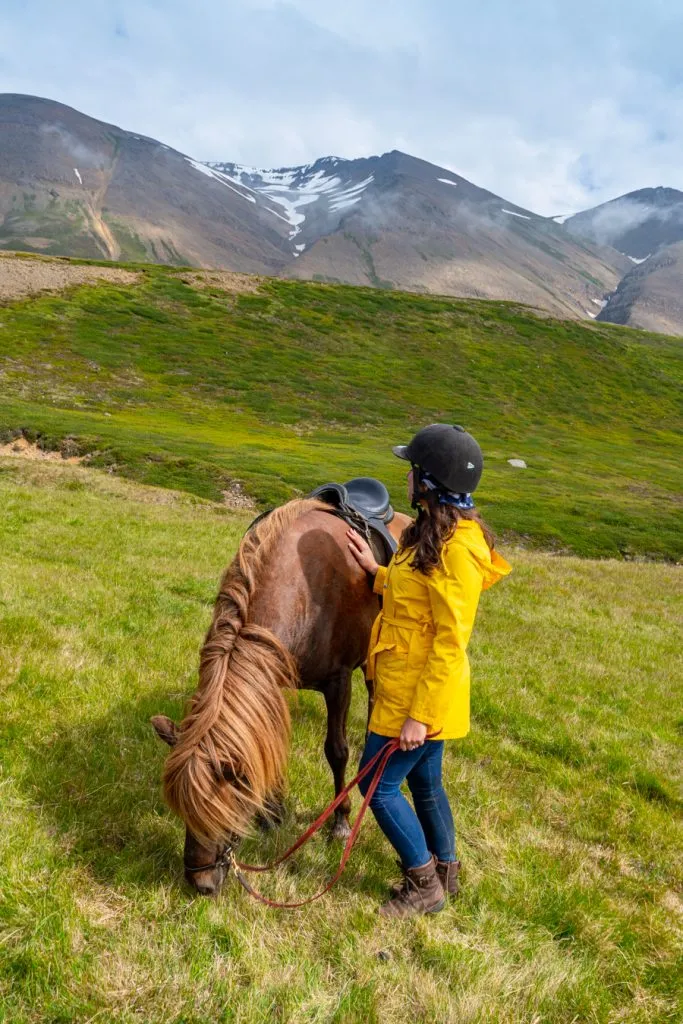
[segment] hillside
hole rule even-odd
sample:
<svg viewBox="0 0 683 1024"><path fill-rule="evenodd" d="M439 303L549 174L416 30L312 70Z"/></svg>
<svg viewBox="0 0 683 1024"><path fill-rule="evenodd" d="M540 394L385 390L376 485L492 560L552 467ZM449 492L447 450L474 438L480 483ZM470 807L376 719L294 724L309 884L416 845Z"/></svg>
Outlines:
<svg viewBox="0 0 683 1024"><path fill-rule="evenodd" d="M683 334L683 241L674 244L666 245L639 265L634 267L621 281L616 289L609 297L597 319L652 331L667 331L671 334Z"/></svg>
<svg viewBox="0 0 683 1024"><path fill-rule="evenodd" d="M537 216L447 170L396 151L359 161L328 157L307 166L266 171L228 163L204 165L158 141L94 119L61 104L36 97L0 94L0 248L72 256L226 268L238 271L524 302L563 316L587 317L595 312L606 293L613 291L630 263L615 250L576 239L550 219Z"/></svg>
<svg viewBox="0 0 683 1024"><path fill-rule="evenodd" d="M5 442L21 433L45 447L87 456L92 464L149 483L181 488L209 499L244 492L263 504L278 502L327 480L367 473L385 478L399 507L405 507L403 470L388 448L424 423L439 420L463 423L479 437L487 457L479 503L495 529L531 544L590 555L682 557L680 439L681 347L677 340L598 323L553 320L514 304L463 300L305 282L214 277L161 267L138 266L134 283L108 282L6 304L0 313L0 426ZM524 458L527 470L512 468L509 458ZM21 265L43 267L44 261L26 257ZM0 277L13 258L0 258Z"/></svg>
<svg viewBox="0 0 683 1024"><path fill-rule="evenodd" d="M253 903L230 878L217 901L194 898L182 882L182 827L162 803L160 777L165 751L148 724L152 713L178 714L195 685L198 647L207 626L218 580L248 520L190 496L147 488L75 466L45 465L0 458L0 669L3 709L0 749L3 819L0 835L0 1015L13 1024L103 1020L120 1024L187 1024L191 1022L384 1024L445 1022L670 1024L680 1016L679 956L681 900L680 710L672 696L681 676L676 611L671 599L680 571L673 566L590 561L505 549L515 568L511 577L483 596L473 640L473 728L470 737L447 747L443 773L455 810L464 886L456 903L429 920L383 925L375 911L396 871L392 852L369 819L341 882L325 899L301 912L278 913ZM292 702L293 734L287 819L276 835L257 835L242 848L247 861L269 860L313 821L331 793L331 777L323 756L324 710L319 694L301 694ZM341 850L322 836L261 884L279 900L312 893L331 872ZM365 688L357 678L349 725L352 764L357 760L365 728Z"/></svg>

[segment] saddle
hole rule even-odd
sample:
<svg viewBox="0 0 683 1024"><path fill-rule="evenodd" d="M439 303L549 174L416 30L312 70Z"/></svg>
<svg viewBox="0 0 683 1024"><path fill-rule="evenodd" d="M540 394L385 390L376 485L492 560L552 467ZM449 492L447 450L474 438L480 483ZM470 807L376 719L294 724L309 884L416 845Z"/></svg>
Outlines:
<svg viewBox="0 0 683 1024"><path fill-rule="evenodd" d="M368 477L357 477L344 484L334 483L327 483L315 489L307 497L320 499L333 507L329 510L338 516L363 535L369 543L375 537L387 565L397 548L397 543L388 529L388 525L394 517L394 513L387 488L381 481Z"/></svg>

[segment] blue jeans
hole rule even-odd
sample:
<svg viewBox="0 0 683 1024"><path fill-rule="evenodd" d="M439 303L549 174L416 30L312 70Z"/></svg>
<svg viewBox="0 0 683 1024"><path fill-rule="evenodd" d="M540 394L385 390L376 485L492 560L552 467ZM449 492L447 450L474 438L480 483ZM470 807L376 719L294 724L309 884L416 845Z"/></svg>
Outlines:
<svg viewBox="0 0 683 1024"><path fill-rule="evenodd" d="M442 782L443 741L429 740L420 747L410 751L397 751L390 757L383 775L369 805L381 829L399 855L403 868L408 869L424 866L434 853L440 861L456 860L454 823L450 806ZM370 732L360 762L360 769L388 742L389 738ZM414 809L399 789L405 779L413 797ZM367 791L373 772L359 786L364 796Z"/></svg>

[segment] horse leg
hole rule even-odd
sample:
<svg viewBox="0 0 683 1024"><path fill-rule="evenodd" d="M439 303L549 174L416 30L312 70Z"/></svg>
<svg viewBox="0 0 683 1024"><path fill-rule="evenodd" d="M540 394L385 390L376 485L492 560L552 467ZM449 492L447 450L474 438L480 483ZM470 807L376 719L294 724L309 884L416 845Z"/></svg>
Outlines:
<svg viewBox="0 0 683 1024"><path fill-rule="evenodd" d="M267 799L264 810L257 815L256 819L258 827L263 831L268 831L275 827L279 827L285 819L285 804L283 792L274 792Z"/></svg>
<svg viewBox="0 0 683 1024"><path fill-rule="evenodd" d="M327 709L327 733L324 748L334 779L335 795L338 795L344 786L345 772L349 755L349 750L346 734L346 726L351 696L351 686L352 670L342 669L337 676L329 681L323 691ZM335 818L331 837L345 839L350 833L349 817L351 809L351 799L347 796L335 813Z"/></svg>

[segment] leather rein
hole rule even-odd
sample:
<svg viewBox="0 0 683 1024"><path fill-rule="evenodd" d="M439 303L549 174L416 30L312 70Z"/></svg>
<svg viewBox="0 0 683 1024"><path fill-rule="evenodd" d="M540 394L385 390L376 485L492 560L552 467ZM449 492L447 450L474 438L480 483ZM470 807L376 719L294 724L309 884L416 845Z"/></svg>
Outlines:
<svg viewBox="0 0 683 1024"><path fill-rule="evenodd" d="M267 865L251 865L238 861L232 848L228 847L210 864L195 867L185 866L186 872L191 873L212 870L219 867L232 868L238 881L251 896L268 906L283 909L295 909L316 901L331 889L343 872L359 834L364 817L390 758L400 746L399 737L389 740L341 791L299 839L278 858ZM374 773L353 826L346 842L337 871L331 880L315 895L297 902L280 902L269 899L254 888L243 875L243 871L259 873L271 871L284 862L316 833L346 798L351 791L375 769ZM437 732L426 736L425 741L436 737Z"/></svg>

